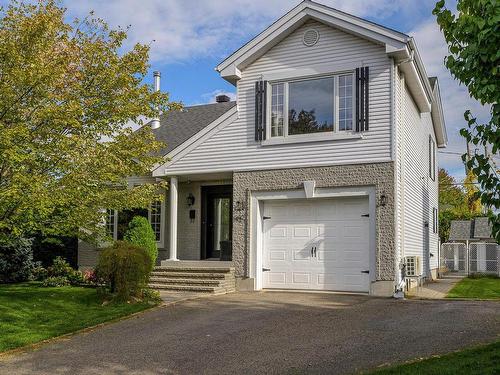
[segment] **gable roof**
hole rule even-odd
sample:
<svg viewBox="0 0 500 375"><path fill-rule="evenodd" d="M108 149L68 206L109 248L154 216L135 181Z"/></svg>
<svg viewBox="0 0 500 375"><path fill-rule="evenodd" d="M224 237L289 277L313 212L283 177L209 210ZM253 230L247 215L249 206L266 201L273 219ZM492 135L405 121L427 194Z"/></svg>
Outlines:
<svg viewBox="0 0 500 375"><path fill-rule="evenodd" d="M160 122L161 126L157 129L152 130L157 140L165 143L167 145L160 150L159 154L165 156L177 147L199 132L219 118L224 114L236 106L236 101L226 102L184 107L181 111L172 111L160 116Z"/></svg>
<svg viewBox="0 0 500 375"><path fill-rule="evenodd" d="M234 84L240 78L240 71L250 64L310 19L318 21L385 46L387 51L396 51L405 48L411 37L403 33L321 4L308 0L304 0L247 43L241 47L220 63L216 68L223 78Z"/></svg>
<svg viewBox="0 0 500 375"><path fill-rule="evenodd" d="M405 74L405 81L413 96L420 112L431 112L438 145L438 147L446 147L447 138L440 95L437 80L433 78L431 83L426 73L424 65L413 38L406 34L321 4L309 0L305 0L273 23L267 28L220 63L216 68L222 77L234 85L241 77L241 71L309 20L314 20L384 46L387 54L392 57L399 68Z"/></svg>
<svg viewBox="0 0 500 375"><path fill-rule="evenodd" d="M474 220L474 238L481 238L485 239L485 238L489 239L492 238L492 227L489 221L488 217L479 217Z"/></svg>
<svg viewBox="0 0 500 375"><path fill-rule="evenodd" d="M455 241L466 240L471 239L473 235L472 230L472 220L452 220L450 226L450 231L449 240Z"/></svg>

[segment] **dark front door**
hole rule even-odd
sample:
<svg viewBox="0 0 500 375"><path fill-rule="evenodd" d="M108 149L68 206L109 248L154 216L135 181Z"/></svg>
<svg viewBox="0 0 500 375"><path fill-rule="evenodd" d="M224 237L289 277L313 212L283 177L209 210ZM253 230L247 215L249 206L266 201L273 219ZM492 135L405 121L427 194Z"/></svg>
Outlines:
<svg viewBox="0 0 500 375"><path fill-rule="evenodd" d="M217 185L215 186L202 186L202 238L201 259L210 259L231 260L232 252L232 185Z"/></svg>

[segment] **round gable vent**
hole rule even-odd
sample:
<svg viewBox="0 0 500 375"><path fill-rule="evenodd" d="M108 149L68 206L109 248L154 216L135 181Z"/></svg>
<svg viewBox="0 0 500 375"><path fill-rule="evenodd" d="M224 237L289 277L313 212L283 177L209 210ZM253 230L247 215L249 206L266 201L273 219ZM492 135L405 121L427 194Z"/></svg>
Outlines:
<svg viewBox="0 0 500 375"><path fill-rule="evenodd" d="M314 45L319 41L320 35L318 31L314 29L309 29L305 31L303 35L303 42L306 46L310 46L309 47Z"/></svg>

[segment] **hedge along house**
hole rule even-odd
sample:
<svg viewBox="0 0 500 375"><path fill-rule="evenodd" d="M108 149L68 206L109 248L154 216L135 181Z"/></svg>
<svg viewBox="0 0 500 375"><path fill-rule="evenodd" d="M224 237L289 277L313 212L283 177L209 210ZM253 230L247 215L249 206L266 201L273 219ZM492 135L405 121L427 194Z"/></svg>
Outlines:
<svg viewBox="0 0 500 375"><path fill-rule="evenodd" d="M168 179L170 186L165 203L157 204L148 213L157 234L162 267L223 264L234 268L238 289L287 289L359 292L389 296L402 286L401 266L409 259L419 266L413 270L419 279L434 278L438 265L438 237L437 219L438 193L436 147L446 147L447 140L437 78L428 78L413 37L310 1L304 1L215 67L221 76L237 88L237 103L220 96L215 104L187 107L183 111L162 117L154 134L169 145L163 151L166 161L154 169L149 177L131 179L131 184L155 178ZM82 267L92 265L98 251L81 243L80 259ZM119 226L119 215L110 215L110 231Z"/></svg>

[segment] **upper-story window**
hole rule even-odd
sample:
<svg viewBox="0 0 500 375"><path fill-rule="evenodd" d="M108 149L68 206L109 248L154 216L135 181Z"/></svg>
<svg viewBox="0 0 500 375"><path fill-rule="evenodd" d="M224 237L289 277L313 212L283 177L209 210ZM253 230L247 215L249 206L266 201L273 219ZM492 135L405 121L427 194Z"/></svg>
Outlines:
<svg viewBox="0 0 500 375"><path fill-rule="evenodd" d="M352 131L354 122L353 109L353 96L354 78L352 73L315 78L271 83L270 118L270 138L279 137L296 136L315 133L327 133Z"/></svg>

